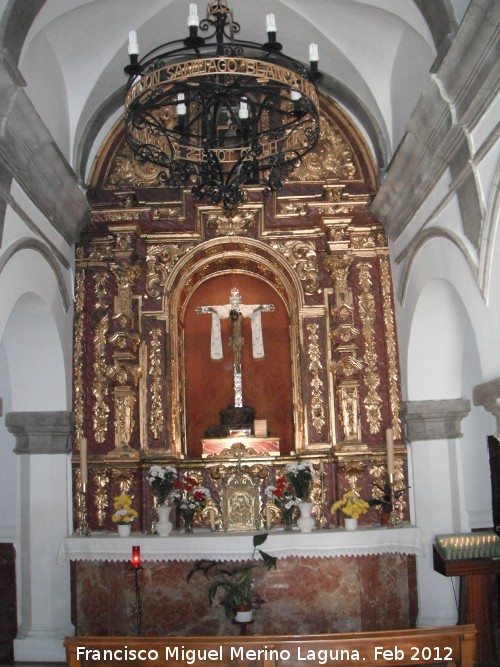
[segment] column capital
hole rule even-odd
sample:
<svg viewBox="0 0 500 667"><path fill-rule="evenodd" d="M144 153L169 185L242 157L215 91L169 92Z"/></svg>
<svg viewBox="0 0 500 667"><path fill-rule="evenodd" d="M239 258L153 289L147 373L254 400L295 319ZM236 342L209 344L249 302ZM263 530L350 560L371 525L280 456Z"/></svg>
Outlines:
<svg viewBox="0 0 500 667"><path fill-rule="evenodd" d="M451 439L461 437L461 420L467 416L471 408L470 401L465 399L444 399L444 400L410 401L401 404L401 416L406 425L406 434L409 442L417 441L441 439Z"/></svg>
<svg viewBox="0 0 500 667"><path fill-rule="evenodd" d="M473 388L473 403L477 406L482 406L496 418L497 426L497 438L500 433L500 378L497 378L488 382L477 385Z"/></svg>
<svg viewBox="0 0 500 667"><path fill-rule="evenodd" d="M11 412L6 414L5 420L6 428L16 437L16 446L13 451L18 454L66 454L71 452L71 437L73 429L73 416L71 412L57 411L38 412Z"/></svg>

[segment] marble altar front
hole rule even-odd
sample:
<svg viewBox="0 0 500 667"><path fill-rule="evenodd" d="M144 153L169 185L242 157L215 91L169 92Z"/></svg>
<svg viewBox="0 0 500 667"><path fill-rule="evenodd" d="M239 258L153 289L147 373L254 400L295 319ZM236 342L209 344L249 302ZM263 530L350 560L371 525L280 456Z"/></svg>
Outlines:
<svg viewBox="0 0 500 667"><path fill-rule="evenodd" d="M254 615L253 634L310 634L414 627L417 612L415 575L415 556L424 550L419 528L406 526L398 529L366 527L350 533L342 529L317 530L309 534L277 530L270 533L263 549L278 558L278 568L272 572L255 568L256 589L266 602ZM129 563L133 545L140 545L143 568L138 574L142 602L142 636L209 635L230 635L239 633L239 628L226 618L220 605L209 606L207 595L208 584L202 576L187 583L186 577L195 561L201 558L237 561L250 559L252 551L252 536L247 533L223 534L200 530L193 535L174 533L166 538L137 533L126 539L102 533L94 537L69 537L62 541L58 557L59 562L72 561L73 621L78 635L135 635L135 601L134 574Z"/></svg>

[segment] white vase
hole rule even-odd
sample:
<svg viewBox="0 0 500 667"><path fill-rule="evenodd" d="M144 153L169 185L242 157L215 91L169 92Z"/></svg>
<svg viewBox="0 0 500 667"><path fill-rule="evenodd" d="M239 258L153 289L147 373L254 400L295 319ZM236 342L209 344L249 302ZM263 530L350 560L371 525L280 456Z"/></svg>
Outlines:
<svg viewBox="0 0 500 667"><path fill-rule="evenodd" d="M131 533L131 525L129 524L118 524L118 533L120 537L129 537Z"/></svg>
<svg viewBox="0 0 500 667"><path fill-rule="evenodd" d="M358 521L356 518L346 517L344 517L345 530L352 531L357 529Z"/></svg>
<svg viewBox="0 0 500 667"><path fill-rule="evenodd" d="M155 524L155 529L157 533L160 537L164 537L168 536L171 532L173 527L169 517L171 511L171 507L163 505L156 508L159 520Z"/></svg>
<svg viewBox="0 0 500 667"><path fill-rule="evenodd" d="M297 524L302 532L311 532L315 525L315 519L311 516L312 504L311 502L304 502L300 501L299 504L300 516L297 520Z"/></svg>

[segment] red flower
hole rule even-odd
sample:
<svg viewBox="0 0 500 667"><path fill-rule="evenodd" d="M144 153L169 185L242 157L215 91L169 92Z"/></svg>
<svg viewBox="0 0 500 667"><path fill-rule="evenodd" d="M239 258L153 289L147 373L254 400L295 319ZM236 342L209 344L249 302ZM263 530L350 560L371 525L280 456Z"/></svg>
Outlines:
<svg viewBox="0 0 500 667"><path fill-rule="evenodd" d="M174 482L173 487L175 489L182 489L183 485L183 483L180 479L176 479Z"/></svg>
<svg viewBox="0 0 500 667"><path fill-rule="evenodd" d="M200 501L204 499L204 493L200 491L195 491L195 492L193 495L196 500Z"/></svg>

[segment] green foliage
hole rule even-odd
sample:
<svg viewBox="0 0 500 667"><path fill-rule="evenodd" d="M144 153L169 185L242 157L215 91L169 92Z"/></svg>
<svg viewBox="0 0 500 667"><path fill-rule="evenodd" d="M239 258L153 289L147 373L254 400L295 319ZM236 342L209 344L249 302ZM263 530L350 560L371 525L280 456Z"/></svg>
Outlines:
<svg viewBox="0 0 500 667"><path fill-rule="evenodd" d="M267 570L276 569L278 559L257 548L267 540L267 533L253 536L253 552L251 562L242 565L226 566L219 561L205 559L197 561L186 577L189 582L195 573L201 572L210 583L208 590L208 598L211 606L220 595L220 602L224 607L225 613L228 618L233 618L237 607L249 605L257 609L264 601L258 594L253 591L253 568L263 565ZM262 561L254 562L256 551L261 556Z"/></svg>

